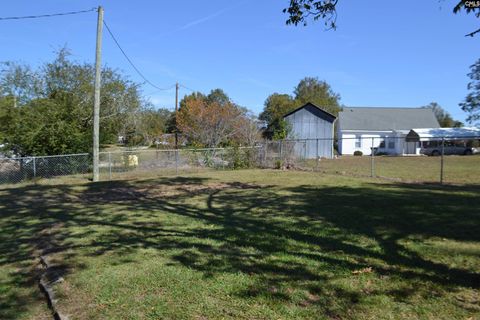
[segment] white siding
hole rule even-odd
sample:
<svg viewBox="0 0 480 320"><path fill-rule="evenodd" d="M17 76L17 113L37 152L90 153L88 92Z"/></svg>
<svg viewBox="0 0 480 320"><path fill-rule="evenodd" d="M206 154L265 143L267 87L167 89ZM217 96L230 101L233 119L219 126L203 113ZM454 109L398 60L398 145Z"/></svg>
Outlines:
<svg viewBox="0 0 480 320"><path fill-rule="evenodd" d="M373 147L378 149L382 141L385 141L385 148L380 149L380 151L392 154L402 154L403 150L403 139L398 138L397 134L393 132L373 132L361 131L344 133L340 130L338 135L341 140L339 142L339 150L342 155L352 155L356 151L361 151L363 155L371 155L372 146ZM388 138L393 138L395 142L395 147L392 149L388 147ZM357 139L360 139L361 145L357 146Z"/></svg>

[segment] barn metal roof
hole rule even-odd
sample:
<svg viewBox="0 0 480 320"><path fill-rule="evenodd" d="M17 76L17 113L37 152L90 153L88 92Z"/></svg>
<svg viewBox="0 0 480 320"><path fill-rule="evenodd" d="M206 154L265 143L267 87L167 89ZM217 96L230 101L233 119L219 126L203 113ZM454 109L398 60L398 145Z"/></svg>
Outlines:
<svg viewBox="0 0 480 320"><path fill-rule="evenodd" d="M345 107L339 114L339 122L342 130L354 130L377 131L404 130L409 130L413 128L440 128L439 124L431 108L397 108L375 107Z"/></svg>
<svg viewBox="0 0 480 320"><path fill-rule="evenodd" d="M320 107L310 102L309 102L304 105L299 107L292 111L284 115L283 118L285 118L295 113L300 110L305 108L306 109L318 116L320 116L320 114L326 115L328 120L332 123L336 118L336 116L326 111Z"/></svg>

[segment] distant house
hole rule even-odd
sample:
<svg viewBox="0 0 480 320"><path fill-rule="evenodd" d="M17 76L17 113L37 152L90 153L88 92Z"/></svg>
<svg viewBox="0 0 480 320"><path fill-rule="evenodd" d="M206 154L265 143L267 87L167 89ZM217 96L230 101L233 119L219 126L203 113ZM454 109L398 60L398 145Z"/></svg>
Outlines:
<svg viewBox="0 0 480 320"><path fill-rule="evenodd" d="M334 154L333 147L335 116L315 105L311 103L308 103L287 114L282 118L290 125L290 131L287 139L296 140L304 140L296 142L295 147L295 153L302 157L309 159L320 157L332 158Z"/></svg>
<svg viewBox="0 0 480 320"><path fill-rule="evenodd" d="M395 108L373 107L348 107L343 109L339 114L337 126L338 140L339 138L338 149L339 153L343 155L351 155L356 151L360 151L365 155L371 154L372 147L378 152L390 154L418 154L418 143L405 141L405 136L414 128L439 128L440 126L431 108Z"/></svg>

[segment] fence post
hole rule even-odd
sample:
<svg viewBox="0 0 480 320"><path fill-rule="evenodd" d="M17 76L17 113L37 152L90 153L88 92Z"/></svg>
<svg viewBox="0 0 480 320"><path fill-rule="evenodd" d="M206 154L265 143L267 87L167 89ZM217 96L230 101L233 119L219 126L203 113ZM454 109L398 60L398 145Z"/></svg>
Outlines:
<svg viewBox="0 0 480 320"><path fill-rule="evenodd" d="M175 149L175 167L176 175L178 175L178 149Z"/></svg>
<svg viewBox="0 0 480 320"><path fill-rule="evenodd" d="M266 138L264 141L264 168L268 167L267 166L267 160L268 144Z"/></svg>
<svg viewBox="0 0 480 320"><path fill-rule="evenodd" d="M36 157L33 157L33 177L36 178Z"/></svg>
<svg viewBox="0 0 480 320"><path fill-rule="evenodd" d="M220 154L221 158L222 170L225 170L224 154L222 151ZM240 153L240 150L239 151Z"/></svg>
<svg viewBox="0 0 480 320"><path fill-rule="evenodd" d="M442 141L441 156L441 160L440 177L440 184L443 184L444 176L444 143L445 139L446 138L442 137Z"/></svg>
<svg viewBox="0 0 480 320"><path fill-rule="evenodd" d="M111 156L111 152L108 153L109 169L109 180L112 180L112 165Z"/></svg>
<svg viewBox="0 0 480 320"><path fill-rule="evenodd" d="M304 163L306 163L307 157L307 143L308 143L306 139L305 138L304 147Z"/></svg>
<svg viewBox="0 0 480 320"><path fill-rule="evenodd" d="M279 146L280 150L280 161L283 161L283 147L282 149L283 143L282 144L283 140L280 140L280 148Z"/></svg>
<svg viewBox="0 0 480 320"><path fill-rule="evenodd" d="M374 154L374 137L372 137L371 140L371 177L375 177L375 171Z"/></svg>
<svg viewBox="0 0 480 320"><path fill-rule="evenodd" d="M315 171L318 171L319 158L319 140L317 137L316 142L316 154L315 161L316 159Z"/></svg>

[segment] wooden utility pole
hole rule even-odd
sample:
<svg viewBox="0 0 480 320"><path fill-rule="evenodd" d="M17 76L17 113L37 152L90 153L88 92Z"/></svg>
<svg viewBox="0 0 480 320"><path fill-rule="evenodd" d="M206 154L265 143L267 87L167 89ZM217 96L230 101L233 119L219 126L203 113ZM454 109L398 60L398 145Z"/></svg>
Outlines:
<svg viewBox="0 0 480 320"><path fill-rule="evenodd" d="M178 128L177 123L178 125L178 118L177 120L178 114L178 97L179 85L177 81L175 88L176 88L175 103L175 149L178 149Z"/></svg>
<svg viewBox="0 0 480 320"><path fill-rule="evenodd" d="M99 181L99 136L100 114L100 99L101 77L101 53L102 41L103 19L104 11L100 5L98 8L97 32L96 41L95 71L94 103L93 124L93 182Z"/></svg>

